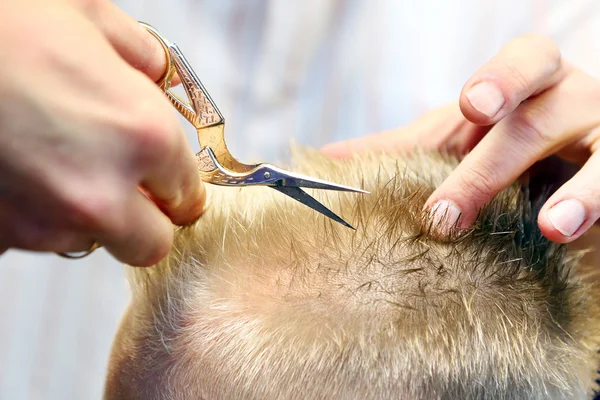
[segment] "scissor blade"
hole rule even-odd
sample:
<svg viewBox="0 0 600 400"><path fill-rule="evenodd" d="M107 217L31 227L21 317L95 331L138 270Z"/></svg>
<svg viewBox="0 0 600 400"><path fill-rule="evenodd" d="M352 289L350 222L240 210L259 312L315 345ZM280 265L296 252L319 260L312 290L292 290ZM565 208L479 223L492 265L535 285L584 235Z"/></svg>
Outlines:
<svg viewBox="0 0 600 400"><path fill-rule="evenodd" d="M304 175L293 173L271 165L264 164L262 167L270 171L269 179L274 185L281 186L327 190L362 193L368 194L368 191L334 183Z"/></svg>
<svg viewBox="0 0 600 400"><path fill-rule="evenodd" d="M313 178L299 178L294 178L290 179L284 179L281 183L285 186L297 187L314 189L329 190L360 193L369 194L369 192L364 190L351 187Z"/></svg>
<svg viewBox="0 0 600 400"><path fill-rule="evenodd" d="M354 230L355 228L349 224L337 215L307 193L301 189L297 187L275 186L269 186L272 188L286 195L287 195L303 204L341 224Z"/></svg>

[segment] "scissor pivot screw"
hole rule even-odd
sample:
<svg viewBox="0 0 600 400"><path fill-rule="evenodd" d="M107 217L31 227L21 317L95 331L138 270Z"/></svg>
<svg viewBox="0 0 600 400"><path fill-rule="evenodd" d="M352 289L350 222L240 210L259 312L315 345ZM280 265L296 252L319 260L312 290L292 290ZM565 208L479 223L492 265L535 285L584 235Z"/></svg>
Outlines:
<svg viewBox="0 0 600 400"><path fill-rule="evenodd" d="M264 178L267 179L269 179L271 176L270 172L265 172L264 174Z"/></svg>

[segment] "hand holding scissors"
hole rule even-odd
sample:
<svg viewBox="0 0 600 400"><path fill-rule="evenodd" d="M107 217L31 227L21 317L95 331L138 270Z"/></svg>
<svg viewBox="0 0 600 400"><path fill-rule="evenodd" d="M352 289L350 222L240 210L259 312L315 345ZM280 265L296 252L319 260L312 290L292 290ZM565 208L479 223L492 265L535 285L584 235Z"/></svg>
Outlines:
<svg viewBox="0 0 600 400"><path fill-rule="evenodd" d="M167 57L167 69L159 84L175 108L196 128L201 149L198 155L200 175L204 182L225 186L267 186L294 199L349 228L353 227L301 188L305 188L365 193L365 191L294 173L266 163L256 164L244 164L234 158L229 152L224 139L224 118L189 64L178 46L167 41L159 32L149 25L141 23L161 44ZM171 89L171 83L176 73L190 101L186 102L179 98ZM60 254L69 258L79 258L84 257L96 249L96 244L85 253L76 255Z"/></svg>
<svg viewBox="0 0 600 400"><path fill-rule="evenodd" d="M197 219L203 210L204 186L199 176L196 159L168 100L155 84L165 70L165 55L160 45L147 31L108 0L86 1L58 0L1 1L0 6L0 168L0 250L11 248L45 252L74 252L89 249L96 240L121 262L133 265L153 265L170 251L174 224L185 225Z"/></svg>

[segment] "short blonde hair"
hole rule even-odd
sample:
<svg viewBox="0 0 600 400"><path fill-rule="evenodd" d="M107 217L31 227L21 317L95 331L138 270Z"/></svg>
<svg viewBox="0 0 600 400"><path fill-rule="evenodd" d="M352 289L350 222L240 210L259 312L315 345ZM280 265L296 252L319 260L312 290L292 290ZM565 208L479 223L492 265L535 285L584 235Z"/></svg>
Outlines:
<svg viewBox="0 0 600 400"><path fill-rule="evenodd" d="M296 150L293 170L369 190L371 195L324 192L311 193L357 228L352 231L267 188L210 188L206 213L195 225L177 230L175 247L167 259L151 269L128 269L134 297L114 347L106 398L175 399L391 398L422 399L488 398L511 399L581 398L590 393L595 378L600 320L596 290L577 270L578 256L546 240L537 229L535 204L530 203L525 189L515 184L498 196L481 211L473 229L442 240L433 235L431 221L423 211L424 200L456 165L456 159L436 153L388 156L362 156L348 161L332 160L315 151Z"/></svg>

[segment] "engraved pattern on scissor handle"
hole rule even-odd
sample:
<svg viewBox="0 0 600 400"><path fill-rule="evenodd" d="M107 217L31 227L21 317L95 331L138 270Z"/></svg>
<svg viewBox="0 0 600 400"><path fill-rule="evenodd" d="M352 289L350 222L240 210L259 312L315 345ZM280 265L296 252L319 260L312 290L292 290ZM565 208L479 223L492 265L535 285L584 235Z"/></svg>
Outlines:
<svg viewBox="0 0 600 400"><path fill-rule="evenodd" d="M176 108L193 124L196 129L200 129L214 125L224 123L224 119L204 87L179 49L174 45L169 48L169 53L183 86L190 101L191 107L187 105L172 92L168 91L169 96L174 104L177 103Z"/></svg>

